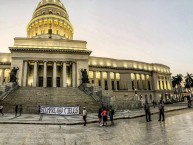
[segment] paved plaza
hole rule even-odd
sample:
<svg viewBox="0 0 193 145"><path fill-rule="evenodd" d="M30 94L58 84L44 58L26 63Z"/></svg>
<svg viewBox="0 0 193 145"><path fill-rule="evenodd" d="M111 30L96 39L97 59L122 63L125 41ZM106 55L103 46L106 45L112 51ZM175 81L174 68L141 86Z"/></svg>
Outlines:
<svg viewBox="0 0 193 145"><path fill-rule="evenodd" d="M0 131L1 129L0 138L0 145L193 145L192 133L193 135L193 109L185 109L166 113L166 118L165 122L158 122L158 114L152 115L152 122L146 123L144 117L137 118L133 119L121 119L115 121L115 126L101 127L96 123L89 124L85 127L82 125L50 125L10 124L0 124Z"/></svg>
<svg viewBox="0 0 193 145"><path fill-rule="evenodd" d="M83 122L82 115L70 116L66 116L48 115L30 114L23 114L20 116L15 117L15 115L14 114L10 114L4 113L6 114L2 117L0 114L0 124L33 124L52 125L59 125L57 124L64 125L70 125L83 124ZM130 119L138 117L141 117L145 115L145 113L143 109L139 109L135 110L120 110L116 112L114 118L115 120L120 119ZM179 103L165 106L165 111L172 111L184 109L187 109L187 104L186 102L184 103ZM88 112L87 122L90 123L94 123L98 122L98 116L97 112L95 113L90 113ZM155 114L158 113L158 107L151 107L151 113Z"/></svg>

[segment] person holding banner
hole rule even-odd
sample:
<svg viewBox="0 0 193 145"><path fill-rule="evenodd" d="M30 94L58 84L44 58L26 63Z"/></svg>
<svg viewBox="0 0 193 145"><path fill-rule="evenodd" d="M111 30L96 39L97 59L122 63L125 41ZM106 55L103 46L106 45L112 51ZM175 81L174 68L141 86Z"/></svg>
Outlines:
<svg viewBox="0 0 193 145"><path fill-rule="evenodd" d="M85 107L83 107L83 114L84 126L86 126L86 124L87 112Z"/></svg>

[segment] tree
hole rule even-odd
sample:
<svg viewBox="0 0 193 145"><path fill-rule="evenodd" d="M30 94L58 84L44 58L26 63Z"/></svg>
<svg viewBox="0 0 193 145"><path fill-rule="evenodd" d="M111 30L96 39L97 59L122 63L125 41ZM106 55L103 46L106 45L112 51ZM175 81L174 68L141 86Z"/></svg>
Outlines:
<svg viewBox="0 0 193 145"><path fill-rule="evenodd" d="M172 85L175 91L176 95L177 96L181 96L182 92L182 86L181 85L183 78L182 74L177 74L177 75L172 77Z"/></svg>
<svg viewBox="0 0 193 145"><path fill-rule="evenodd" d="M172 87L175 88L177 84L177 81L175 76L172 76Z"/></svg>
<svg viewBox="0 0 193 145"><path fill-rule="evenodd" d="M187 72L187 76L185 76L185 88L190 89L190 91L191 91L191 87L193 87L193 75L188 73ZM192 93L193 92L191 92L191 93Z"/></svg>

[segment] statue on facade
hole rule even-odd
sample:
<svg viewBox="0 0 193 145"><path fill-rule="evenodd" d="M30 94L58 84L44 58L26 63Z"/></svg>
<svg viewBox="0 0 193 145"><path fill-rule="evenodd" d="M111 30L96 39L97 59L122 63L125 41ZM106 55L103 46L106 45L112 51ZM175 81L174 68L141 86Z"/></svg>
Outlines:
<svg viewBox="0 0 193 145"><path fill-rule="evenodd" d="M86 69L82 70L84 69L81 69L82 75L82 83L89 83L88 75Z"/></svg>
<svg viewBox="0 0 193 145"><path fill-rule="evenodd" d="M10 73L10 82L16 82L17 80L17 71L19 70L18 66L17 68L13 67Z"/></svg>

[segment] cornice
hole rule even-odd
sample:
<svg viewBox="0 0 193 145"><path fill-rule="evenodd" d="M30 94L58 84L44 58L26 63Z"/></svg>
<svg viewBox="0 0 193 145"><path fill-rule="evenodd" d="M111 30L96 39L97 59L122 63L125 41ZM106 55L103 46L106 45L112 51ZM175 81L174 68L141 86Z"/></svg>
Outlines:
<svg viewBox="0 0 193 145"><path fill-rule="evenodd" d="M24 52L35 52L40 53L44 52L53 53L63 53L74 54L76 53L81 54L85 54L89 55L93 52L92 51L86 50L76 50L62 49L49 49L43 48L45 49L30 48L19 48L9 47L10 51L12 52L16 51L21 52L19 51Z"/></svg>
<svg viewBox="0 0 193 145"><path fill-rule="evenodd" d="M121 70L125 70L138 71L152 73L156 73L160 75L171 75L171 73L157 72L155 71L142 69L132 68L119 67L105 66L91 65L88 66L91 68L101 68L108 69Z"/></svg>
<svg viewBox="0 0 193 145"><path fill-rule="evenodd" d="M11 62L0 62L0 65L11 65Z"/></svg>

